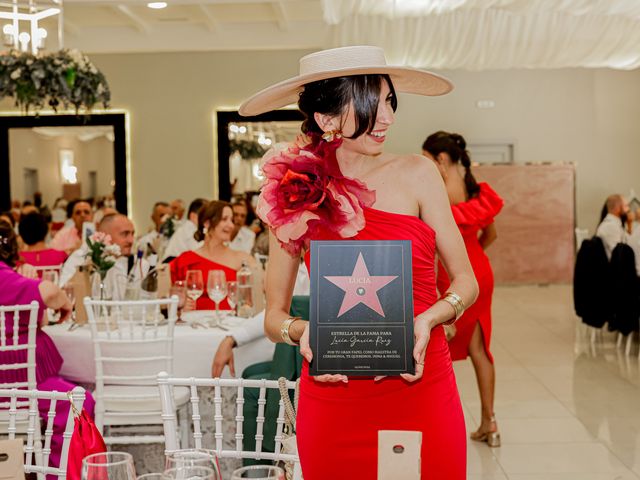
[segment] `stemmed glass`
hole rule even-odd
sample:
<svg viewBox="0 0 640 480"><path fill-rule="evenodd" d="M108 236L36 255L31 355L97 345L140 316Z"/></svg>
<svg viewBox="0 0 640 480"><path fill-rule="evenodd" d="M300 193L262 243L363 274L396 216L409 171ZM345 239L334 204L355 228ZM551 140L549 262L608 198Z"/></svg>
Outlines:
<svg viewBox="0 0 640 480"><path fill-rule="evenodd" d="M200 449L186 449L175 451L167 454L165 464L166 471L173 473L186 467L204 467L212 469L213 476L213 480L221 480L222 476L220 472L217 455L214 450Z"/></svg>
<svg viewBox="0 0 640 480"><path fill-rule="evenodd" d="M189 298L195 303L197 299L201 297L204 291L204 288L202 271L198 270L188 270L186 274L185 284L186 286L186 293Z"/></svg>
<svg viewBox="0 0 640 480"><path fill-rule="evenodd" d="M167 469L163 474L173 480L218 480L218 477L212 468L201 466L185 466L171 469Z"/></svg>
<svg viewBox="0 0 640 480"><path fill-rule="evenodd" d="M181 318L181 313L186 301L186 282L182 280L176 280L170 288L170 296L176 295L179 301L178 304L178 318Z"/></svg>
<svg viewBox="0 0 640 480"><path fill-rule="evenodd" d="M207 291L209 298L215 303L216 317L215 323L213 326L226 330L226 328L222 325L220 316L219 305L222 300L227 296L227 283L225 274L223 270L211 270L208 274Z"/></svg>
<svg viewBox="0 0 640 480"><path fill-rule="evenodd" d="M136 480L135 468L132 455L125 452L106 452L89 455L82 460L82 480Z"/></svg>
<svg viewBox="0 0 640 480"><path fill-rule="evenodd" d="M76 317L76 313L75 304L76 302L74 285L70 282L65 285L62 289L66 295L70 302L72 306L72 310L70 318L71 322L75 322Z"/></svg>
<svg viewBox="0 0 640 480"><path fill-rule="evenodd" d="M227 284L227 301L233 313L235 314L235 310L237 303L237 281L228 281Z"/></svg>
<svg viewBox="0 0 640 480"><path fill-rule="evenodd" d="M41 281L49 281L55 285L58 285L59 280L59 276L58 271L54 270L43 270L41 274ZM53 309L47 308L47 315L52 324L58 321L58 316Z"/></svg>

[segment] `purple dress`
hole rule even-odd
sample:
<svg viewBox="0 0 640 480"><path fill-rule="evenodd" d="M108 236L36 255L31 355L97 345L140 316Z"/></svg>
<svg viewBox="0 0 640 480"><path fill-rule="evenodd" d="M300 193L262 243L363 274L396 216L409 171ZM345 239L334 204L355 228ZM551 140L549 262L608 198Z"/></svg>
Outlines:
<svg viewBox="0 0 640 480"><path fill-rule="evenodd" d="M73 389L76 385L60 377L59 373L63 360L51 338L38 327L36 335L36 373L37 389L45 391L54 391L65 392ZM27 279L13 270L4 263L0 261L0 306L7 306L28 304L35 300L39 305L39 318L41 318L45 308L39 289L40 280ZM56 409L51 444L50 466L59 466L64 431L68 416L69 402L59 402ZM0 370L0 383L26 382L28 373L24 370L6 371ZM26 352L0 352L0 364L26 362ZM27 343L29 312L21 312L18 326L20 343ZM50 401L39 401L40 416L44 426L47 421L47 415ZM13 318L5 323L6 344L11 344L13 337ZM88 391L84 407L93 418L95 401Z"/></svg>

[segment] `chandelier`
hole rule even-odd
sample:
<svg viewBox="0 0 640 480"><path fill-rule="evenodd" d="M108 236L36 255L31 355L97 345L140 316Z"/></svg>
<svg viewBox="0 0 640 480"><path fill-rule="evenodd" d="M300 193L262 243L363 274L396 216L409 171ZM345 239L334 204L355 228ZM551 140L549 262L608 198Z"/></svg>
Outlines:
<svg viewBox="0 0 640 480"><path fill-rule="evenodd" d="M24 52L30 51L34 55L44 48L48 33L46 29L38 23L47 18L57 16L57 28L58 46L62 49L63 31L62 0L48 0L36 2L32 0L20 2L16 0L9 1L0 2L0 21L6 20L10 22L3 22L2 28L3 38L5 46Z"/></svg>

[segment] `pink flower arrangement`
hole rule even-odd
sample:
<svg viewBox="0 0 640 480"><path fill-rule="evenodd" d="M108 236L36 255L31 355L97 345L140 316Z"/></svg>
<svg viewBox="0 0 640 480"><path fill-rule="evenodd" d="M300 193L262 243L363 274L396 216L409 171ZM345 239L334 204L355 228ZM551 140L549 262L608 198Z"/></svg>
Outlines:
<svg viewBox="0 0 640 480"><path fill-rule="evenodd" d="M94 270L100 274L101 278L105 277L108 270L115 265L117 258L121 253L119 246L112 243L112 239L109 235L102 232L97 232L86 239L89 250L86 256L89 260Z"/></svg>
<svg viewBox="0 0 640 480"><path fill-rule="evenodd" d="M293 144L280 144L271 149L263 158L262 170L265 177L256 211L258 215L271 229L285 250L293 256L298 256L302 250L308 248L310 240L316 238L349 238L354 236L365 227L363 208L372 206L375 201L375 192L370 190L360 181L343 176L340 171L335 152L341 141L325 142L316 137L312 137L310 142L303 144L299 141Z"/></svg>

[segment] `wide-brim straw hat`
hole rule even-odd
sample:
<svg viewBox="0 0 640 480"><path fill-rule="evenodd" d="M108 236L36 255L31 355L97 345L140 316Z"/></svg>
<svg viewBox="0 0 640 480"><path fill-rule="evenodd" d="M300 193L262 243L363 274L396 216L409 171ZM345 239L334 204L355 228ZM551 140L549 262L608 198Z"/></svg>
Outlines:
<svg viewBox="0 0 640 480"><path fill-rule="evenodd" d="M292 104L297 102L304 85L316 81L338 77L368 74L385 74L390 76L396 92L416 94L428 96L440 96L453 90L453 85L448 79L427 71L408 67L387 65L383 50L373 46L349 46L316 52L300 58L299 75L266 88L252 96L240 106L239 113L244 116L254 116Z"/></svg>

